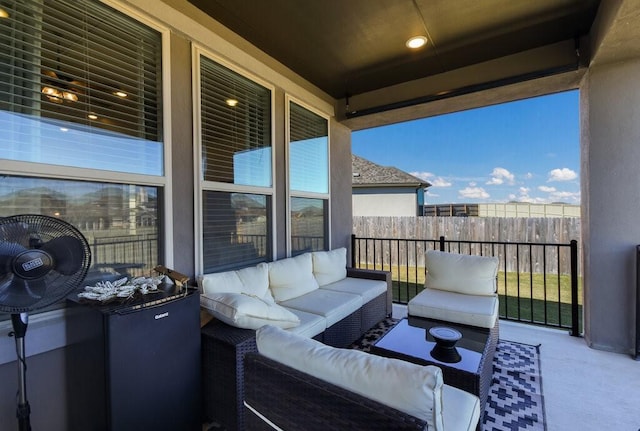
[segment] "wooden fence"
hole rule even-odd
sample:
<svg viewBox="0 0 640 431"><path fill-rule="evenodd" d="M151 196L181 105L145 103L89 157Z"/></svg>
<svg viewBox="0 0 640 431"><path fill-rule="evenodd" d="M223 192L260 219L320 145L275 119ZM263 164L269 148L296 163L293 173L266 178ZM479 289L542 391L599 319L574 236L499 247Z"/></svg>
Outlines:
<svg viewBox="0 0 640 431"><path fill-rule="evenodd" d="M580 245L580 218L527 218L477 217L353 217L353 234L358 238L425 240L437 240L443 235L448 242L462 241L527 243L532 244L569 244L571 240L577 240ZM570 253L543 247L525 247L517 250L502 249L495 254L501 255L501 270L538 273L543 271L554 273L567 273L570 268ZM412 253L395 253L398 257L392 259L390 251L387 258L396 261L391 263L419 267L424 267L424 252L419 250ZM451 251L474 254L493 254L488 249L484 251L469 249L473 246L451 244ZM578 246L578 262L581 262L580 249Z"/></svg>

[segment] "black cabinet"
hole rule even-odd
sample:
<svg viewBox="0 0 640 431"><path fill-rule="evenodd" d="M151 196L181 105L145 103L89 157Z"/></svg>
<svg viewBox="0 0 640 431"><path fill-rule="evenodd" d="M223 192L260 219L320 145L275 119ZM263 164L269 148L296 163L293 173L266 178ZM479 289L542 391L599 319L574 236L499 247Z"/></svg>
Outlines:
<svg viewBox="0 0 640 431"><path fill-rule="evenodd" d="M201 430L200 393L200 336L199 297L196 291L189 291L185 294L176 294L170 290L152 297L152 301L113 306L96 306L73 303L69 310L67 335L70 341L66 361L68 412L70 430L93 430L126 431L130 430L177 431Z"/></svg>

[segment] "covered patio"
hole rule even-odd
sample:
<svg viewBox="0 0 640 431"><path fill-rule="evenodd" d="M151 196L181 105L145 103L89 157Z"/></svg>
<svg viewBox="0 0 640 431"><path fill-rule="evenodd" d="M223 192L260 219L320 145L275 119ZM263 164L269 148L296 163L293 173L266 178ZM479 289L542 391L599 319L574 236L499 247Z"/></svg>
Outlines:
<svg viewBox="0 0 640 431"><path fill-rule="evenodd" d="M584 340L569 336L567 331L547 328L508 321L500 321L500 335L502 339L533 345L540 345L541 372L547 431L574 430L598 430L605 426L615 429L635 430L639 425L636 408L640 400L638 363L624 354L600 351L586 346ZM406 306L396 305L394 309L394 317L401 318L406 316Z"/></svg>
<svg viewBox="0 0 640 431"><path fill-rule="evenodd" d="M559 331L508 323L501 325L501 338L541 346L541 357L548 430L637 429L640 380L636 355L639 343L636 284L636 245L640 243L639 207L640 107L640 0L557 0L528 2L460 0L453 9L449 0L341 1L132 0L19 2L0 0L2 36L13 49L3 53L0 119L21 132L5 135L8 150L0 155L0 177L11 187L27 182L39 198L6 200L17 208L40 208L50 201L52 214L78 190L65 194L61 184L97 184L100 188L123 187L116 198L98 201L105 208L124 204L126 215L142 209L144 217L118 218L109 226L101 217L83 218L83 229L116 235L146 229L153 254L143 262L138 255L116 262L149 272L158 263L196 279L198 275L291 257L306 248L297 245L296 222L310 216L318 224L301 236L314 237L313 249L349 248L352 228L351 132L421 118L574 89L580 90L582 261L584 280L584 335L579 339ZM77 340L69 336L69 310L62 307L34 314L26 343L33 428L68 431L71 408L67 358ZM7 315L0 322L0 424L15 429L16 358ZM292 143L319 136L323 157L291 158ZM323 187L306 189L292 181L298 171L320 166ZM70 127L81 137L105 138L107 151L97 154L65 135ZM240 86L252 107L239 115L229 113L238 100L222 93ZM124 29L142 32L125 41L133 48L127 53L103 49L103 41L118 47ZM404 41L417 34L428 39L422 51L409 52ZM238 231L237 226L248 221L262 228L258 233ZM108 140L114 130L126 137L110 148ZM93 207L79 205L71 216L84 217ZM116 91L125 80L136 99ZM144 142L149 153L131 155L122 148L142 149ZM102 108L112 116L103 122L93 111ZM53 130L57 139L39 142ZM42 16L42 9L55 7L61 9ZM393 315L402 316L404 310L397 305ZM104 39L91 42L94 32ZM238 170L243 161L252 169Z"/></svg>

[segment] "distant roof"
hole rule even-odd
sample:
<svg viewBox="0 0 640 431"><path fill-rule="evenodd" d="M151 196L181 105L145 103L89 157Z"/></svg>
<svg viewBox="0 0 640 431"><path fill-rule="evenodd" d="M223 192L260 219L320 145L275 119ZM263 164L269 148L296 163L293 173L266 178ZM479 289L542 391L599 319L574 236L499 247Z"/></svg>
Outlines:
<svg viewBox="0 0 640 431"><path fill-rule="evenodd" d="M409 174L397 168L389 166L382 166L360 157L352 154L352 182L353 186L404 186L427 187L432 185L428 182Z"/></svg>

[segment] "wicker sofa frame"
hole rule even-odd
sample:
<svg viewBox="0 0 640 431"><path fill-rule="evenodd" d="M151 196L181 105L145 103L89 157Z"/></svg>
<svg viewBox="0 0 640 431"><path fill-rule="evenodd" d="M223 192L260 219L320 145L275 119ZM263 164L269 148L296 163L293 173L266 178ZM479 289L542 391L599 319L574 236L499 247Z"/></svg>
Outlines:
<svg viewBox="0 0 640 431"><path fill-rule="evenodd" d="M214 319L201 328L202 362L203 422L215 422L230 431L235 430L241 431L245 429L245 423L243 411L244 387L244 358L247 353L257 352L254 330L236 328ZM391 315L392 309L392 294L391 273L383 271L347 268L347 277L386 281L387 291L363 305L363 306L313 338L326 344L336 347L347 347L378 322Z"/></svg>
<svg viewBox="0 0 640 431"><path fill-rule="evenodd" d="M339 430L424 430L426 423L422 420L319 379L286 366L256 353L250 353L245 356L244 367L245 402L281 429L313 431ZM246 420L246 430L255 431L274 430L248 407L244 407Z"/></svg>

